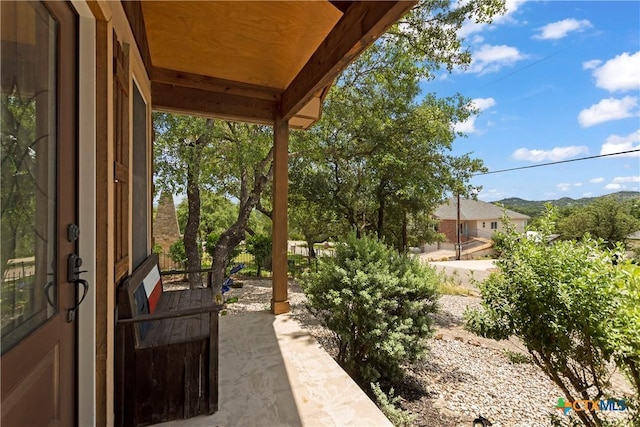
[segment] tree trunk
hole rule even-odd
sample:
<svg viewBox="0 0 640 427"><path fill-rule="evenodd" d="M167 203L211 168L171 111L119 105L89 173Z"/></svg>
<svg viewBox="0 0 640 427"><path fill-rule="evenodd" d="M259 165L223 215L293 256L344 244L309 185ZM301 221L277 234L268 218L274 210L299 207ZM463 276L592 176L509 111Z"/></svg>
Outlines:
<svg viewBox="0 0 640 427"><path fill-rule="evenodd" d="M312 259L315 259L317 255L315 251L314 245L315 243L313 238L307 237L306 240L308 251L308 257L307 255L308 261L308 265L311 266L312 264Z"/></svg>
<svg viewBox="0 0 640 427"><path fill-rule="evenodd" d="M224 279L226 266L233 250L244 240L246 228L248 223L249 216L253 208L249 209L245 205L245 209L239 209L238 218L235 223L221 234L217 242L213 252L212 269L212 286L215 295L220 292Z"/></svg>
<svg viewBox="0 0 640 427"><path fill-rule="evenodd" d="M194 166L190 161L187 167L187 185L188 215L183 240L187 259L186 264L187 271L199 270L201 267L201 250L198 244L198 232L200 224L200 206L199 171L199 166L196 159ZM190 288L197 288L202 286L202 279L200 273L190 272L187 275Z"/></svg>
<svg viewBox="0 0 640 427"><path fill-rule="evenodd" d="M271 180L273 172L273 145L268 154L257 166L254 171L255 175L252 190L249 189L249 175L245 170L241 175L241 179L238 216L236 222L221 234L217 242L213 252L212 269L212 285L214 295L220 294L225 273L226 265L234 248L244 240L251 212L259 205L261 196L265 188L267 183ZM264 172L268 165L267 173Z"/></svg>
<svg viewBox="0 0 640 427"><path fill-rule="evenodd" d="M407 212L405 211L403 212L402 231L402 249L405 253L408 249L408 237L407 228L408 224L407 223Z"/></svg>
<svg viewBox="0 0 640 427"><path fill-rule="evenodd" d="M378 217L377 226L377 236L379 240L381 240L383 235L384 217L385 203L385 199L380 194L379 197Z"/></svg>

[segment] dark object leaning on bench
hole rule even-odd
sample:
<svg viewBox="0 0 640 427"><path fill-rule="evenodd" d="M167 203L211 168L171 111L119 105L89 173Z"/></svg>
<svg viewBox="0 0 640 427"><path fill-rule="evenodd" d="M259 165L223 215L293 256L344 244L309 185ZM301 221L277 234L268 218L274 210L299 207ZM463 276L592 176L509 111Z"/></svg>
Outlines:
<svg viewBox="0 0 640 427"><path fill-rule="evenodd" d="M223 306L215 304L211 288L203 288L164 292L159 273L157 254L152 254L118 288L116 346L116 425L138 426L217 412L218 406L218 315Z"/></svg>

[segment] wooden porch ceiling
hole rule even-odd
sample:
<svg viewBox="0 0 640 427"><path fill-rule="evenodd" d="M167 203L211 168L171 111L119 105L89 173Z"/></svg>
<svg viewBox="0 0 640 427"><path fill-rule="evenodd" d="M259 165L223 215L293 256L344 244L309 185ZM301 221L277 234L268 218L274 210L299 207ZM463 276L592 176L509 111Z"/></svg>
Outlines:
<svg viewBox="0 0 640 427"><path fill-rule="evenodd" d="M288 119L291 128L307 128L319 119L324 96L335 78L353 59L414 5L417 1L314 1L122 1L151 80L153 109L201 115L272 125L277 116Z"/></svg>

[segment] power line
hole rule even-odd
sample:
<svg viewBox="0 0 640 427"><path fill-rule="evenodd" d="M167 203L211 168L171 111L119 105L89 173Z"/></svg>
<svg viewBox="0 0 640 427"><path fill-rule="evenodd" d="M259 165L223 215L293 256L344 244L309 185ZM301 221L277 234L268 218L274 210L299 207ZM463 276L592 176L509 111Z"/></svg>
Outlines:
<svg viewBox="0 0 640 427"><path fill-rule="evenodd" d="M636 149L621 152L591 156L579 158L560 161L539 164L506 169L501 170L484 172L474 174L471 176L478 176L498 173L514 171L533 168L572 162L587 160L606 157L619 155L632 153L636 152L640 152L640 148Z"/></svg>
<svg viewBox="0 0 640 427"><path fill-rule="evenodd" d="M483 89L494 84L510 77L521 72L542 62L545 61L562 52L564 49L555 52L543 58L533 62L513 71L513 72L507 74L502 76L497 79L492 81L477 89L478 90Z"/></svg>

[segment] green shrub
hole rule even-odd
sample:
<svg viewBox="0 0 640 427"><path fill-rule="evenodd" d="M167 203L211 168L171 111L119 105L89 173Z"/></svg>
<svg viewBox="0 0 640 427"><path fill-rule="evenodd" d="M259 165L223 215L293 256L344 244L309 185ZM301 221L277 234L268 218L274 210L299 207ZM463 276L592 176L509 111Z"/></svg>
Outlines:
<svg viewBox="0 0 640 427"><path fill-rule="evenodd" d="M412 257L401 254L369 235L358 240L352 232L344 242L337 245L335 259L323 259L319 264L317 272L304 273L301 283L308 299L309 309L333 332L338 351L337 361L350 375L365 387L381 378L393 381L402 377L401 364L416 361L425 351L425 338L432 334L432 314L436 311L437 287L438 280L435 272Z"/></svg>
<svg viewBox="0 0 640 427"><path fill-rule="evenodd" d="M620 265L619 275L611 291L616 295L621 295L618 312L609 330L610 335L608 341L617 364L628 377L635 389L636 399L640 399L640 266L628 263Z"/></svg>
<svg viewBox="0 0 640 427"><path fill-rule="evenodd" d="M388 397L377 383L371 383L370 385L378 406L383 413L395 427L408 427L412 426L416 418L412 413L403 409L399 406L400 398L394 395L394 391L391 387Z"/></svg>
<svg viewBox="0 0 640 427"><path fill-rule="evenodd" d="M579 241L563 241L548 245L546 236L551 233L553 215L551 211L541 222L541 239L528 239L509 226L501 243L502 253L496 264L500 271L492 275L480 285L482 296L482 308L465 311L465 327L476 334L496 339L506 339L513 335L521 339L535 364L562 389L568 400L596 400L605 395L609 387L610 362L617 353L617 360L637 361L640 338L637 320L629 320L639 305L630 298L629 279L622 276L616 250L603 249L602 242L587 236ZM599 426L603 423L598 412L579 411L575 414L585 426ZM620 310L623 306L629 309L625 312Z"/></svg>
<svg viewBox="0 0 640 427"><path fill-rule="evenodd" d="M185 264L186 264L187 258L183 240L178 240L171 245L169 249L169 256L172 261L180 266L184 268Z"/></svg>
<svg viewBox="0 0 640 427"><path fill-rule="evenodd" d="M500 231L498 231L493 234L491 238L493 241L494 245L494 249L498 255L500 255L504 252L507 236L504 232Z"/></svg>
<svg viewBox="0 0 640 427"><path fill-rule="evenodd" d="M503 353L510 363L515 364L526 364L531 363L531 361L530 357L522 353L505 349Z"/></svg>
<svg viewBox="0 0 640 427"><path fill-rule="evenodd" d="M272 241L270 236L256 234L250 237L246 241L246 248L247 252L253 255L257 269L257 275L260 276L263 268L269 270L271 269L271 265Z"/></svg>

